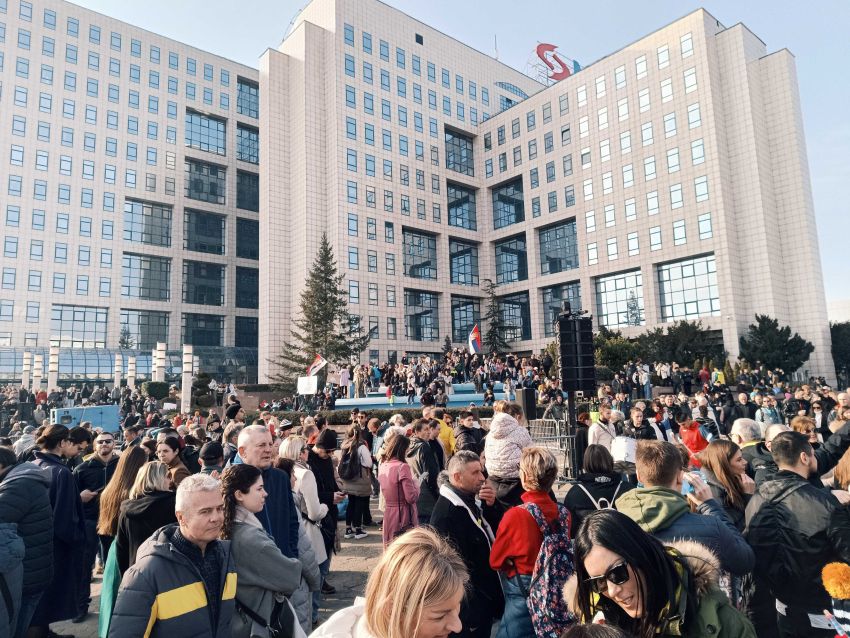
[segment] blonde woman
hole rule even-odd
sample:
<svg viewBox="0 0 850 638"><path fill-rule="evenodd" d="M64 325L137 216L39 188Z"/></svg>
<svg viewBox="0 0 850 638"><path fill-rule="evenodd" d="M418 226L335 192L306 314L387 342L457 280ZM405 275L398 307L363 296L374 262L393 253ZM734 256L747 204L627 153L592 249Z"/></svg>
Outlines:
<svg viewBox="0 0 850 638"><path fill-rule="evenodd" d="M323 563L327 558L324 540L320 528L320 523L328 513L328 506L319 501L316 479L313 473L307 465L308 450L306 438L294 435L287 437L279 446L279 458L289 460L293 462L291 474L294 480L293 491L294 499L306 524L305 529L307 536L310 540L318 563Z"/></svg>
<svg viewBox="0 0 850 638"><path fill-rule="evenodd" d="M461 631L462 625L459 616L460 606L468 580L468 571L457 551L435 532L427 528L419 527L406 532L391 543L370 575L365 589L365 599L357 598L354 605L337 612L312 634L310 638L439 638Z"/></svg>
<svg viewBox="0 0 850 638"><path fill-rule="evenodd" d="M171 482L169 466L159 461L151 461L140 469L129 495L129 499L121 504L115 541L117 563L122 576L135 561L137 550L156 530L165 525L177 522L175 512L175 493L169 489Z"/></svg>

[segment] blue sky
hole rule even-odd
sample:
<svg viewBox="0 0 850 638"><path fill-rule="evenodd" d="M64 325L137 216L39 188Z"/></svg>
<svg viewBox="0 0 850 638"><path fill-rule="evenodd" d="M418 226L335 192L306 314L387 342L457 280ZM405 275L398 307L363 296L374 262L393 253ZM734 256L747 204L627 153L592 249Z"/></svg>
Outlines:
<svg viewBox="0 0 850 638"><path fill-rule="evenodd" d="M848 196L840 194L850 186L850 86L847 65L850 60L850 3L845 0L819 0L808 5L786 0L715 1L704 4L687 0L646 0L639 2L604 0L577 2L494 0L389 0L390 5L482 51L493 54L494 35L498 41L499 59L523 72L538 42L556 43L562 52L586 65L702 6L727 27L742 21L766 43L769 52L787 47L796 57L827 300L850 298L846 282L846 239L850 226ZM262 51L278 44L305 0L146 0L142 2L118 2L114 0L75 0L80 5L254 67ZM776 259L794 258L777 249Z"/></svg>

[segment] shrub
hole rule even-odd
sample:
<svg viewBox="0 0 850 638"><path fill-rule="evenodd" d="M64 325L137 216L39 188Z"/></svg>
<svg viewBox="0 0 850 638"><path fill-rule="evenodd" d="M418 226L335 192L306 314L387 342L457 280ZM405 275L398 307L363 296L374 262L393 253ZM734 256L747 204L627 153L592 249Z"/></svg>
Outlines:
<svg viewBox="0 0 850 638"><path fill-rule="evenodd" d="M196 397L194 402L197 407L204 408L209 408L213 406L215 402L215 397L210 394L200 395Z"/></svg>
<svg viewBox="0 0 850 638"><path fill-rule="evenodd" d="M142 384L141 391L143 395L148 396L157 400L161 400L169 396L169 384L165 382L161 382L147 381Z"/></svg>

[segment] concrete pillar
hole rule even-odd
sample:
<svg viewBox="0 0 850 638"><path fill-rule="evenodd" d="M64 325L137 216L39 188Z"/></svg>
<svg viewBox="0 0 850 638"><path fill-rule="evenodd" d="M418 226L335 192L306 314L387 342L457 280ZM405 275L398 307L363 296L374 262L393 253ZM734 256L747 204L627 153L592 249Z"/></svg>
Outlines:
<svg viewBox="0 0 850 638"><path fill-rule="evenodd" d="M154 352L154 361L156 365L152 372L152 380L159 382L165 382L166 351L166 344L163 342L158 342L156 349Z"/></svg>
<svg viewBox="0 0 850 638"><path fill-rule="evenodd" d="M123 355L119 353L116 353L114 363L114 378L113 382L115 387L120 389L123 371Z"/></svg>
<svg viewBox="0 0 850 638"><path fill-rule="evenodd" d="M59 351L58 346L51 346L49 350L48 365L48 387L47 389L48 393L53 390L58 388Z"/></svg>
<svg viewBox="0 0 850 638"><path fill-rule="evenodd" d="M24 352L23 357L22 382L21 383L22 387L28 390L30 389L32 366L32 353L28 352Z"/></svg>
<svg viewBox="0 0 850 638"><path fill-rule="evenodd" d="M37 354L34 356L33 373L33 392L37 393L43 388L41 388L43 373L43 354Z"/></svg>
<svg viewBox="0 0 850 638"><path fill-rule="evenodd" d="M127 373L127 384L131 391L135 390L136 372L136 356L128 356Z"/></svg>
<svg viewBox="0 0 850 638"><path fill-rule="evenodd" d="M181 397L181 404L180 409L182 413L188 413L191 409L191 399L192 383L194 368L193 345L183 345L182 366Z"/></svg>

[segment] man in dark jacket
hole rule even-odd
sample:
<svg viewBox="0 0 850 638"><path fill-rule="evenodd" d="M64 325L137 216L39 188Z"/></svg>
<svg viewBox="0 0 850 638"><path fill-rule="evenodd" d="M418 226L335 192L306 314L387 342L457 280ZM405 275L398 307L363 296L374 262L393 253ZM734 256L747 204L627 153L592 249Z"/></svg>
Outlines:
<svg viewBox="0 0 850 638"><path fill-rule="evenodd" d="M710 488L698 474L684 474L680 451L667 441L643 440L638 442L635 462L638 481L645 486L625 493L616 500L616 509L633 519L646 531L665 543L678 539L692 540L704 545L717 555L722 569L742 577L753 569L754 553L733 523L726 515L722 505L714 500ZM682 494L682 485L685 480L693 487L686 499ZM690 513L689 500L697 506L697 513Z"/></svg>
<svg viewBox="0 0 850 638"><path fill-rule="evenodd" d="M460 413L458 420L458 426L454 431L456 441L455 446L455 451L464 450L468 450L480 455L483 449L484 430L474 427L475 417L471 412L465 411Z"/></svg>
<svg viewBox="0 0 850 638"><path fill-rule="evenodd" d="M418 483L420 491L417 503L417 509L420 523L426 524L430 521L432 512L439 495L437 480L440 471L440 467L429 442L431 431L429 420L425 419L416 419L413 423L413 434L407 454L407 461L410 466L414 479Z"/></svg>
<svg viewBox="0 0 850 638"><path fill-rule="evenodd" d="M743 458L748 462L746 472L750 478L755 478L756 472L767 463L774 463L769 450L762 439L760 427L754 419L742 418L734 421L729 435L730 439L740 447Z"/></svg>
<svg viewBox="0 0 850 638"><path fill-rule="evenodd" d="M177 490L176 513L178 524L161 528L139 548L136 561L123 576L109 627L109 637L142 636L154 638L170 638L174 636L208 636L212 638L230 638L236 589L236 573L230 557L230 542L218 540L224 518L220 482L207 475L197 474L184 479Z"/></svg>
<svg viewBox="0 0 850 638"><path fill-rule="evenodd" d="M830 599L821 582L821 569L831 561L850 562L850 510L830 492L811 485L810 478L819 474L818 460L806 435L791 431L778 433L772 440L771 451L779 469L771 478L760 485L747 506L745 536L757 555L755 575L767 584L776 601L777 619L780 634L783 638L795 636L829 637L835 634L827 623L822 610L830 608ZM845 500L847 493L839 493Z"/></svg>
<svg viewBox="0 0 850 638"><path fill-rule="evenodd" d="M756 412L759 408L755 403L749 400L748 394L744 392L739 392L737 402L731 408L728 416L726 420L727 431L730 428L736 419L741 418L755 419Z"/></svg>
<svg viewBox="0 0 850 638"><path fill-rule="evenodd" d="M79 592L79 600L78 615L73 619L74 623L82 622L88 614L92 573L96 555L100 553L105 563L105 557L108 550L108 539L99 539L97 532L97 525L99 514L99 496L113 475L119 459L118 455L114 452L114 438L112 434L103 432L95 437L95 451L73 470L83 505L84 519L86 530L86 535L83 560L84 564L83 578Z"/></svg>
<svg viewBox="0 0 850 638"><path fill-rule="evenodd" d="M818 488L823 487L820 477L827 473L835 467L844 454L850 447L850 422L825 440L823 444L814 451L814 455L817 461L816 470L809 476L809 481ZM757 470L754 478L757 488L763 483L773 478L779 467L773 458L767 461ZM772 440L781 433L790 431L789 426L782 424L774 424L767 427L765 434L765 447L772 452Z"/></svg>
<svg viewBox="0 0 850 638"><path fill-rule="evenodd" d="M40 599L47 586L51 583L53 575L53 511L49 500L50 472L29 463L17 463L14 451L0 447L0 521L17 524L17 533L24 540L25 548L22 598L13 638L23 638Z"/></svg>
<svg viewBox="0 0 850 638"><path fill-rule="evenodd" d="M493 515L492 509L496 496L494 490L486 484L479 455L469 451L459 451L450 459L448 467L448 482L440 486L439 497L434 507L430 522L436 531L453 543L468 568L470 576L470 587L461 605L460 616L463 628L456 636L489 638L494 619L501 615L504 604L504 600L498 574L490 567L490 553L494 536L490 522Z"/></svg>
<svg viewBox="0 0 850 638"><path fill-rule="evenodd" d="M264 486L267 496L264 508L256 515L264 528L275 540L278 547L285 556L298 559L298 536L299 524L292 494L290 478L286 472L272 467L274 453L271 434L266 426L252 425L243 429L238 436L238 455L233 462L252 465L262 471Z"/></svg>

